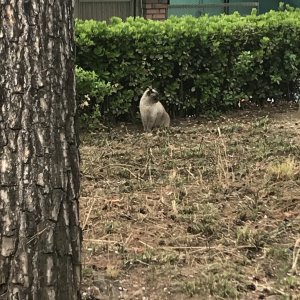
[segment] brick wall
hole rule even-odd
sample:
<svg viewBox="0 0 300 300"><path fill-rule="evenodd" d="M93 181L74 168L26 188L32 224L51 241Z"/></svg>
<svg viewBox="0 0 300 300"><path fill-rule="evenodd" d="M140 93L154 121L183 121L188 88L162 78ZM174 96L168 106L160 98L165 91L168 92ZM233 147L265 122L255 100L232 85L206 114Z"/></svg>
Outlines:
<svg viewBox="0 0 300 300"><path fill-rule="evenodd" d="M167 19L168 8L169 0L143 0L143 17L146 19L159 20L163 20Z"/></svg>

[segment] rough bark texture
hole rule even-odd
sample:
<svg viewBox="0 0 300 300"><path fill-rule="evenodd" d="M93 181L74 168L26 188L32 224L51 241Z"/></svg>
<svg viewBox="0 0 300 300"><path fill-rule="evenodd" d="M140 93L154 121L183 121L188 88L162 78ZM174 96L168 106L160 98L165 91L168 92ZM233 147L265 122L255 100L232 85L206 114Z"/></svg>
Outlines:
<svg viewBox="0 0 300 300"><path fill-rule="evenodd" d="M75 102L74 79L73 0L0 0L0 189L0 299L38 300L57 299L68 300L79 299L80 269L80 247L81 241L78 204L79 190L79 161L77 137L74 124L76 106Z"/></svg>

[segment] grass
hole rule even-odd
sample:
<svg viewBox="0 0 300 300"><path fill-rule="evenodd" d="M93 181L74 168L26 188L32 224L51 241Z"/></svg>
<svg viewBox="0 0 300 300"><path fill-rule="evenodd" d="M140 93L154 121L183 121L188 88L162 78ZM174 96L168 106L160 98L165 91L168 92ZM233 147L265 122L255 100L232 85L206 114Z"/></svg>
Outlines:
<svg viewBox="0 0 300 300"><path fill-rule="evenodd" d="M296 161L294 157L286 157L283 162L271 163L267 170L270 176L274 177L278 180L285 180L283 179L291 180L295 178L299 171L299 166Z"/></svg>
<svg viewBox="0 0 300 300"><path fill-rule="evenodd" d="M281 299L300 299L299 259L300 253L300 188L299 165L300 159L299 118L292 109L282 111L274 108L264 112L258 111L234 113L211 120L181 120L178 125L174 124L170 130L149 134L142 133L141 128L128 125L119 126L110 130L83 134L81 147L82 167L81 222L83 230L83 290L85 299L183 299L266 299L271 296Z"/></svg>

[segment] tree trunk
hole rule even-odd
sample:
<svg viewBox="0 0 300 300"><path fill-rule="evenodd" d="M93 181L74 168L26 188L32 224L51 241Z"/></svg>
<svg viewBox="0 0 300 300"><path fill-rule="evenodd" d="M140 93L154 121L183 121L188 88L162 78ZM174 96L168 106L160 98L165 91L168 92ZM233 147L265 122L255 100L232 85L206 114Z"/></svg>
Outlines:
<svg viewBox="0 0 300 300"><path fill-rule="evenodd" d="M79 158L77 137L74 124L76 106L74 84L74 34L73 14L74 0L1 0L0 6L0 187L0 299L24 300L29 299L43 300L52 299L70 300L79 299L80 271L80 251L81 239L78 204L79 192Z"/></svg>

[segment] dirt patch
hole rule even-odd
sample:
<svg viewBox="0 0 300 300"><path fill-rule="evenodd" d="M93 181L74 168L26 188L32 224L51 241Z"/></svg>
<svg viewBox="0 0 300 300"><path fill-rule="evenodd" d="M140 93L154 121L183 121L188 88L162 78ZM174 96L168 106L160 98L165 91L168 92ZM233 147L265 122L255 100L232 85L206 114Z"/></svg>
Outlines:
<svg viewBox="0 0 300 300"><path fill-rule="evenodd" d="M151 134L143 134L140 127L122 125L111 130L83 135L81 148L82 170L81 221L84 236L83 251L83 290L85 299L284 299L296 299L300 293L299 267L300 197L300 144L299 135L300 129L299 116L293 108L271 108L266 111L254 110L229 114L216 119L180 120L167 132L162 131Z"/></svg>

